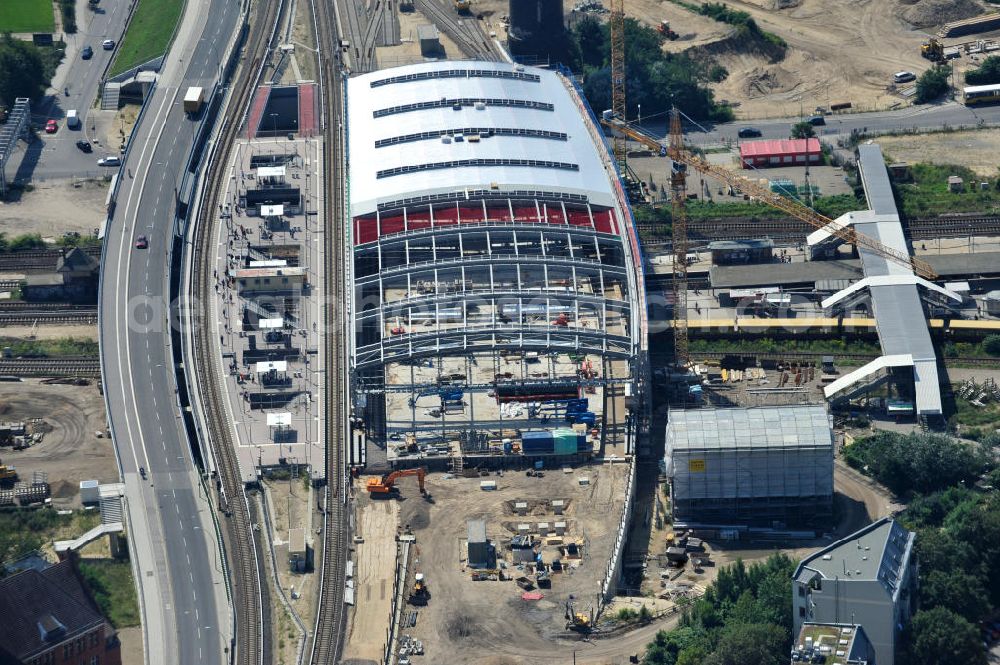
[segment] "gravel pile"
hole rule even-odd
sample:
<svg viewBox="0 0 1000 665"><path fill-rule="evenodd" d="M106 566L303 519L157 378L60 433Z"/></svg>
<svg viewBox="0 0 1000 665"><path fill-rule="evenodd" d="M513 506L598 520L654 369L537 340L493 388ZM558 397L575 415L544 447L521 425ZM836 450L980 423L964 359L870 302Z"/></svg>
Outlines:
<svg viewBox="0 0 1000 665"><path fill-rule="evenodd" d="M926 28L942 25L949 22L969 18L983 13L983 6L976 0L898 0L901 6L901 15L904 20L918 28Z"/></svg>

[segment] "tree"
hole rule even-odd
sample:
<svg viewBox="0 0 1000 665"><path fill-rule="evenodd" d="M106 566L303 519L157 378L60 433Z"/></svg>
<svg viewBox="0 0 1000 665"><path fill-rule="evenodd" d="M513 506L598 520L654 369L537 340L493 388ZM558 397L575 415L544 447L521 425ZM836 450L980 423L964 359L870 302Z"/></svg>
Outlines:
<svg viewBox="0 0 1000 665"><path fill-rule="evenodd" d="M608 64L606 59L609 51L609 35L607 26L592 15L586 15L575 24L572 30L572 35L579 47L581 62L585 67L600 69Z"/></svg>
<svg viewBox="0 0 1000 665"><path fill-rule="evenodd" d="M786 665L788 661L787 631L783 628L775 625L754 623L755 624L736 624L725 629L714 652L704 660L704 665Z"/></svg>
<svg viewBox="0 0 1000 665"><path fill-rule="evenodd" d="M39 49L29 42L13 39L10 34L5 34L0 41L0 104L12 105L17 97L28 97L35 101L42 96L48 83L45 73L45 67Z"/></svg>
<svg viewBox="0 0 1000 665"><path fill-rule="evenodd" d="M947 572L933 570L925 575L921 575L921 605L928 608L941 607L949 610L971 622L979 621L990 612L990 604L980 578L961 570Z"/></svg>
<svg viewBox="0 0 1000 665"><path fill-rule="evenodd" d="M948 79L950 72L950 67L936 66L927 70L919 77L916 87L916 96L915 101L918 103L925 103L937 99L945 94L949 89Z"/></svg>
<svg viewBox="0 0 1000 665"><path fill-rule="evenodd" d="M994 56L986 57L978 68L967 70L965 74L965 80L966 84L971 86L982 85L991 85L1000 83L1000 56Z"/></svg>
<svg viewBox="0 0 1000 665"><path fill-rule="evenodd" d="M792 126L791 131L791 138L796 139L810 138L815 136L814 126L810 123L806 121L801 121Z"/></svg>
<svg viewBox="0 0 1000 665"><path fill-rule="evenodd" d="M983 341L983 349L987 354L995 356L1000 356L1000 335L989 335Z"/></svg>
<svg viewBox="0 0 1000 665"><path fill-rule="evenodd" d="M686 55L666 53L660 48L664 38L657 31L630 18L625 19L626 98L629 118L634 118L641 104L644 116L663 113L675 105L692 118L722 120L731 119L731 109L715 105L713 94L706 86L710 72L709 63L693 59ZM607 25L585 16L572 30L572 38L584 70L583 90L592 108L600 111L611 107L610 51L610 38Z"/></svg>
<svg viewBox="0 0 1000 665"><path fill-rule="evenodd" d="M848 464L875 478L897 494L905 494L910 492L927 493L957 485L961 482L972 484L991 466L990 460L977 448L946 436L914 433L907 435L883 431L857 441L845 449L844 456Z"/></svg>
<svg viewBox="0 0 1000 665"><path fill-rule="evenodd" d="M899 662L918 662L924 665L985 665L987 661L979 634L976 627L960 616L942 606L919 612L913 617L904 637L904 642L909 655Z"/></svg>
<svg viewBox="0 0 1000 665"><path fill-rule="evenodd" d="M698 653L703 657L707 654L710 647L708 636L702 631L694 628L682 627L669 631L659 631L656 635L653 642L648 645L644 660L647 665L678 665L681 652Z"/></svg>

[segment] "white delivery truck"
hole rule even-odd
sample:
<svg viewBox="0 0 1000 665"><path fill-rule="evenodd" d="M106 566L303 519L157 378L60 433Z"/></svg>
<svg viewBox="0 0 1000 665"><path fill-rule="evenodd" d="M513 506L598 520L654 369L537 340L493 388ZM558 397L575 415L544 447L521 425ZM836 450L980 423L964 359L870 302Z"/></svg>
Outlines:
<svg viewBox="0 0 1000 665"><path fill-rule="evenodd" d="M205 100L204 89L201 87L189 87L186 92L183 103L184 112L190 116L196 115L200 110Z"/></svg>
<svg viewBox="0 0 1000 665"><path fill-rule="evenodd" d="M66 114L66 126L70 129L77 129L81 123L77 110L68 110Z"/></svg>

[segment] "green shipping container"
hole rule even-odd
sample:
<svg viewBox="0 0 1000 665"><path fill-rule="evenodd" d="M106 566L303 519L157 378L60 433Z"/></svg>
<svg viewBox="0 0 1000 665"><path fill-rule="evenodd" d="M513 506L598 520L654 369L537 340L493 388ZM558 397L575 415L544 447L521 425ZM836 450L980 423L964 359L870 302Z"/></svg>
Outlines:
<svg viewBox="0 0 1000 665"><path fill-rule="evenodd" d="M553 431L554 449L554 454L560 454L569 455L577 453L577 443L578 435L573 429L558 429Z"/></svg>

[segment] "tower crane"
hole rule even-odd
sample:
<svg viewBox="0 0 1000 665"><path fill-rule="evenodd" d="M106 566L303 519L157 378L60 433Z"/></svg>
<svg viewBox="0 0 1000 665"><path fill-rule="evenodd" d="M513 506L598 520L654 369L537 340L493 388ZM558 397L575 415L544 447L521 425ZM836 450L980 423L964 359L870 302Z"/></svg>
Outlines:
<svg viewBox="0 0 1000 665"><path fill-rule="evenodd" d="M675 360L678 366L688 365L687 258L687 219L684 207L686 196L686 170L690 167L721 182L818 229L822 229L846 243L865 248L881 257L909 268L917 275L930 281L939 277L928 263L882 243L847 226L841 225L796 200L788 198L726 168L714 165L684 148L680 112L676 107L671 110L669 139L665 147L661 141L616 118L601 121L616 135L634 140L648 148L667 155L672 160L671 183L673 258L673 279Z"/></svg>
<svg viewBox="0 0 1000 665"><path fill-rule="evenodd" d="M688 272L687 255L686 176L688 167L692 168L808 224L818 229L822 229L846 243L864 248L886 259L907 267L920 277L930 280L939 277L929 264L858 232L849 226L842 226L798 201L786 197L722 167L714 165L686 150L684 146L680 111L675 107L671 110L668 146L629 124L626 118L624 0L610 0L612 117L601 121L612 130L613 150L621 175L626 173L626 140L632 139L659 153L665 151L672 161L671 181L672 229L673 253L674 339L675 363L682 368L689 364L687 294Z"/></svg>
<svg viewBox="0 0 1000 665"><path fill-rule="evenodd" d="M622 124L626 124L626 119L625 48L624 0L610 0L611 4L610 20L611 60L612 106L613 119ZM614 133L612 138L613 144L613 151L620 172L623 176L627 171L626 138L624 134Z"/></svg>
<svg viewBox="0 0 1000 665"><path fill-rule="evenodd" d="M877 240L859 232L848 226L842 226L798 201L788 198L726 168L711 164L684 148L679 119L675 122L672 116L669 144L666 148L666 153L673 161L681 163L748 195L754 199L784 212L819 229L823 229L846 243L862 247L886 259L912 269L915 274L929 280L937 279L938 275L929 264L907 253L887 246ZM625 123L617 123L612 120L609 125L616 131L652 149L659 151L665 148L660 141ZM671 113L682 114L676 110Z"/></svg>
<svg viewBox="0 0 1000 665"><path fill-rule="evenodd" d="M679 160L673 160L671 166L671 196L672 246L673 252L672 273L674 354L675 366L686 367L689 363L687 294L688 290L688 240L686 206L686 176L687 164ZM683 135L681 129L681 120L679 112L675 106L671 111L670 124L670 151L678 153L683 151Z"/></svg>

